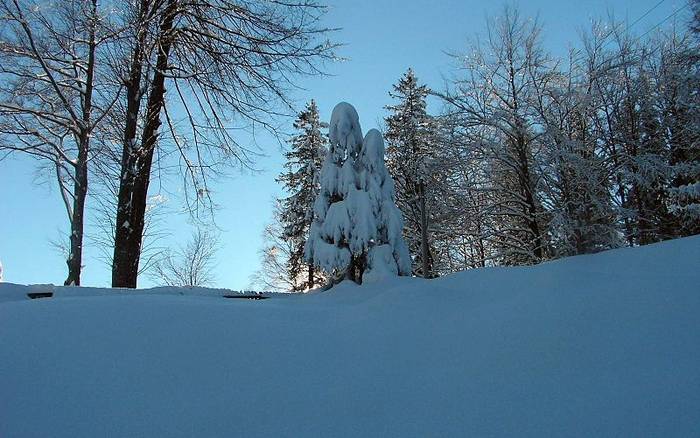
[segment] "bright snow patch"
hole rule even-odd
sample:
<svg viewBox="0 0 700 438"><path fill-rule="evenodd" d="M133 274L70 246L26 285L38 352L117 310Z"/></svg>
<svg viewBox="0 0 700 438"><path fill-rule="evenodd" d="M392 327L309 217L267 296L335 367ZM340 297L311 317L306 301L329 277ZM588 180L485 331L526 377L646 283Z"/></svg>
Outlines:
<svg viewBox="0 0 700 438"><path fill-rule="evenodd" d="M645 247L572 258L528 268L481 269L430 281L402 277L361 287L344 283L325 293L273 297L267 300L229 300L205 294L178 296L152 291L146 294L102 296L109 291L72 288L81 296L67 297L59 292L55 298L26 300L24 286L0 284L0 328L0 437L179 436L418 436L697 436L700 425L700 236ZM162 289L163 293L178 294L178 289Z"/></svg>
<svg viewBox="0 0 700 438"><path fill-rule="evenodd" d="M362 144L363 138L362 131L360 126L358 113L352 105L346 102L341 102L335 106L332 112L331 119L329 126L329 139L332 144L339 144L350 153L353 153L358 146Z"/></svg>

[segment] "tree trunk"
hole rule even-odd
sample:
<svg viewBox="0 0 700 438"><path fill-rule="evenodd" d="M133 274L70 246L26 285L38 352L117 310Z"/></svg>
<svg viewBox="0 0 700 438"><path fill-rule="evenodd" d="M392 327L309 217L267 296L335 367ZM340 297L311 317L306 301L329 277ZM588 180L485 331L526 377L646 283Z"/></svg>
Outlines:
<svg viewBox="0 0 700 438"><path fill-rule="evenodd" d="M165 91L165 77L172 40L172 28L177 9L177 0L169 0L160 28L157 61L147 105L145 124L141 141L141 146L137 149L133 149L136 125L136 120L130 120L137 113L129 113L126 130L134 130L134 135L125 131L125 141L118 203L112 278L112 287L136 288L145 220L146 204L153 156L158 139L158 130L161 124L160 114L164 105ZM141 69L141 61L135 58L134 66Z"/></svg>
<svg viewBox="0 0 700 438"><path fill-rule="evenodd" d="M423 278L431 278L429 258L428 231L428 221L426 208L425 189L425 185L422 180L419 184L421 231L421 252L422 272Z"/></svg>
<svg viewBox="0 0 700 438"><path fill-rule="evenodd" d="M88 188L88 166L90 138L92 130L91 122L92 104L92 96L94 88L94 76L95 64L96 40L97 0L92 0L91 13L92 20L89 37L89 48L84 95L82 102L82 124L78 141L79 152L75 166L74 191L74 201L71 221L70 252L67 262L68 270L68 277L63 284L79 286L81 282L82 257L84 230L84 211Z"/></svg>
<svg viewBox="0 0 700 438"><path fill-rule="evenodd" d="M533 239L533 245L532 249L536 264L543 261L544 257L544 250L542 241L542 237L537 219L537 207L533 193L533 189L530 176L527 149L527 143L525 137L519 136L517 140L517 155L519 163L519 172L518 176L521 189L526 204L527 224Z"/></svg>
<svg viewBox="0 0 700 438"><path fill-rule="evenodd" d="M312 289L315 285L314 277L315 275L315 269L313 263L308 265L308 289Z"/></svg>
<svg viewBox="0 0 700 438"><path fill-rule="evenodd" d="M128 83L126 84L127 92L127 109L123 142L123 151L121 163L120 184L118 196L115 229L114 252L112 270L112 287L136 287L136 276L132 274L129 244L130 236L132 231L130 227L131 211L131 189L134 185L135 173L135 167L136 139L141 100L141 82L142 78L145 37L146 32L142 28L133 52ZM139 17L144 18L147 6L147 0L142 0Z"/></svg>
<svg viewBox="0 0 700 438"><path fill-rule="evenodd" d="M70 246L70 252L66 261L68 268L68 276L63 285L70 285L79 286L81 283L82 255L84 227L84 210L87 193L88 178L87 159L87 147L81 147L75 170L73 211L71 223Z"/></svg>
<svg viewBox="0 0 700 438"><path fill-rule="evenodd" d="M344 275L344 279L353 281L354 283L355 263L355 257L351 255L350 262L348 266Z"/></svg>
<svg viewBox="0 0 700 438"><path fill-rule="evenodd" d="M366 269L367 265L367 253L363 253L359 255L352 255L350 262L345 275L345 279L350 280L358 284L362 284L362 278L363 274Z"/></svg>

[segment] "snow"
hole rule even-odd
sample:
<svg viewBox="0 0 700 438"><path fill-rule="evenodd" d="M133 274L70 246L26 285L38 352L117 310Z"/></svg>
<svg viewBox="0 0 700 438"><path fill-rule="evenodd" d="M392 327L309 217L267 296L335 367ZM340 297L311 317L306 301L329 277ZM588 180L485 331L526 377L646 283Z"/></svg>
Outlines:
<svg viewBox="0 0 700 438"><path fill-rule="evenodd" d="M346 248L339 248L334 244L325 242L323 239L314 239L309 246L307 246L313 255L319 266L324 272L332 272L340 266L346 266L350 263L351 257L350 251ZM313 234L316 224L312 224L311 231Z"/></svg>
<svg viewBox="0 0 700 438"><path fill-rule="evenodd" d="M173 287L165 286L135 290L124 288L106 288L86 287L56 286L52 284L19 285L6 282L0 290L0 304L7 302L28 300L27 293L52 293L54 298L78 298L106 296L110 297L117 296L171 296L215 297L219 298L225 295L242 294L246 295L259 293L257 292L243 292L220 288L196 287Z"/></svg>
<svg viewBox="0 0 700 438"><path fill-rule="evenodd" d="M384 161L385 150L384 143L381 133L376 129L373 128L368 131L363 141L363 156L367 169L371 172L376 172L381 166Z"/></svg>
<svg viewBox="0 0 700 438"><path fill-rule="evenodd" d="M330 126L330 149L320 171L320 188L314 204L314 218L304 250L304 257L327 273L332 274L347 272L352 254L360 260L367 257L371 281L387 277L392 272L396 275L409 275L411 270L411 259L402 235L403 221L400 210L396 207L395 200L394 184L384 162L384 143L381 133L376 129L370 129L363 139L356 110L349 103L341 102L333 110ZM374 246L391 246L377 250L373 257L370 253ZM380 263L388 263L393 266L376 266ZM359 278L353 278L354 272L348 278L361 282Z"/></svg>
<svg viewBox="0 0 700 438"><path fill-rule="evenodd" d="M329 205L322 227L321 236L335 242L341 241L351 228L351 222L346 203L342 202L337 202Z"/></svg>
<svg viewBox="0 0 700 438"><path fill-rule="evenodd" d="M411 260L409 252L403 237L403 220L401 212L396 205L394 183L385 164L385 150L384 143L381 133L376 129L370 129L364 139L360 162L365 171L363 176L364 182L364 188L369 195L373 207L371 213L374 217L375 228L379 228L374 244L382 248L372 248L368 260L369 277L373 282L378 278L387 278L391 272L395 275L409 275L411 271ZM389 265L385 266L379 266L380 262Z"/></svg>
<svg viewBox="0 0 700 438"><path fill-rule="evenodd" d="M356 153L358 147L361 146L363 139L362 131L360 126L358 113L352 105L346 102L341 102L335 106L332 112L329 127L329 139L332 144L340 144L343 150L347 150L349 154Z"/></svg>
<svg viewBox="0 0 700 438"><path fill-rule="evenodd" d="M363 284L374 283L379 281L391 279L399 274L397 265L394 259L392 247L388 244L384 244L374 246L369 250L368 257L368 269L363 275Z"/></svg>
<svg viewBox="0 0 700 438"><path fill-rule="evenodd" d="M331 117L329 138L330 140L329 151L320 170L320 187L314 203L314 220L310 227L309 235L304 248L304 258L331 276L342 276L348 269L352 256L362 256L376 236L377 226L372 210L369 193L361 185L362 163L359 159L362 151L362 134L357 113L353 106L345 102L340 102L334 109Z"/></svg>
<svg viewBox="0 0 700 438"><path fill-rule="evenodd" d="M348 234L349 236L348 242L350 250L355 254L360 254L371 246L372 241L376 240L377 228L378 225L373 215L369 193L364 190L359 190L352 186L347 193L347 196L343 203L346 207L350 218L352 218L352 228Z"/></svg>
<svg viewBox="0 0 700 438"><path fill-rule="evenodd" d="M83 288L55 288L57 298L26 300L26 286L0 283L0 437L153 436L235 436L258 437L295 436L697 436L700 418L700 236L653 245L565 259L532 267L477 269L433 280L400 277L361 286L344 282L327 292L275 296L266 300L225 300L214 291L165 288L142 293Z"/></svg>

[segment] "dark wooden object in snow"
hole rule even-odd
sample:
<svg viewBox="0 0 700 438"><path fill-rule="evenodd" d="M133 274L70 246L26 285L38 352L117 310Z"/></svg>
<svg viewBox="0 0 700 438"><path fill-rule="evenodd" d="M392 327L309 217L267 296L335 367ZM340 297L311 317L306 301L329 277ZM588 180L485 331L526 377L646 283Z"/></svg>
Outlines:
<svg viewBox="0 0 700 438"><path fill-rule="evenodd" d="M53 297L53 293L51 292L29 292L31 293L27 293L28 298L32 299L43 298L49 298Z"/></svg>
<svg viewBox="0 0 700 438"><path fill-rule="evenodd" d="M234 295L223 295L224 298L243 299L261 300L269 298L266 296L261 295L241 294L236 294Z"/></svg>

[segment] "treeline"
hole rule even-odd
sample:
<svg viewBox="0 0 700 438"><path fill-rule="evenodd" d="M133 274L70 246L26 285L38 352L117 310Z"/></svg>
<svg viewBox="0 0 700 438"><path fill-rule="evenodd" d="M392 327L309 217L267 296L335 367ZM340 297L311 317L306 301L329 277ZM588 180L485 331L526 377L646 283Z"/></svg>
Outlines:
<svg viewBox="0 0 700 438"><path fill-rule="evenodd" d="M234 134L242 128L275 130L272 119L291 104L286 94L299 75L319 73L319 63L333 57L334 44L322 40L327 30L318 24L325 8L312 1L295 2L232 0L110 0L69 0L54 2L23 0L0 0L0 160L16 152L37 158L43 174L49 176L63 200L70 229L65 250L68 275L65 284L81 284L86 219L91 212L99 231L94 243L106 249L114 287L136 287L138 277L153 260L144 241L154 205L148 191L153 179L165 185L169 176L182 182L181 188L169 187L169 193L182 193L186 210L196 222L214 208L209 182L232 166L250 166L250 153ZM166 254L157 270L168 283L201 281L206 275L194 275L193 266L207 266L196 261L211 254L210 233L198 232L180 254Z"/></svg>
<svg viewBox="0 0 700 438"><path fill-rule="evenodd" d="M617 247L641 245L700 233L700 62L698 13L691 23L637 36L623 23L596 23L564 58L555 58L544 49L540 23L521 16L518 11L507 7L500 16L489 22L487 34L466 55L454 57L460 66L444 90L432 90L421 84L410 68L390 92L393 102L386 117L387 165L396 185L396 201L404 216L404 236L410 250L415 276L431 277L476 267L533 264L561 257L592 253ZM263 267L256 277L264 286L303 290L312 285L309 268L298 255L307 236L316 185L313 181L326 144L313 102L294 125L303 132L292 139L287 172L280 177L291 197L279 201L276 224L266 229ZM439 114L428 114L426 102L431 96L442 105ZM306 175L304 187L297 183Z"/></svg>
<svg viewBox="0 0 700 438"><path fill-rule="evenodd" d="M700 233L700 56L697 35L675 27L643 38L633 36L623 23L596 24L564 59L554 58L544 50L539 22L523 18L514 10L506 8L502 16L490 23L488 35L468 56L460 57L461 69L448 89L438 93L445 103L445 112L436 118L424 165L429 194L429 242L437 273L490 265L526 265L567 256L591 253L616 247L640 245Z"/></svg>

